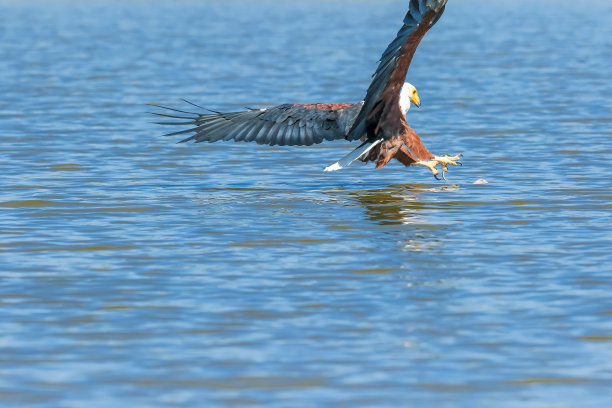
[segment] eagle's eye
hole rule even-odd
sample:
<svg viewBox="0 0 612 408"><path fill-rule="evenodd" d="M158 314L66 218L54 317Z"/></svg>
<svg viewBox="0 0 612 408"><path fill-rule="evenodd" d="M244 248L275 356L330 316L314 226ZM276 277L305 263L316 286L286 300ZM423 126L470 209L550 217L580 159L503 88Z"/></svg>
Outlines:
<svg viewBox="0 0 612 408"><path fill-rule="evenodd" d="M415 95L416 95L417 91L415 90L413 90L412 94Z"/></svg>

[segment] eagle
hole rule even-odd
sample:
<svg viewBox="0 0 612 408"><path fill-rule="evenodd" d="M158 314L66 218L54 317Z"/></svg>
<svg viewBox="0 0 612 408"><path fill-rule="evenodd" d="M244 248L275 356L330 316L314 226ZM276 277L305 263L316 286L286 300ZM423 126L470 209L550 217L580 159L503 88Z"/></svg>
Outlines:
<svg viewBox="0 0 612 408"><path fill-rule="evenodd" d="M383 167L393 158L406 166L417 165L427 167L438 180L438 164L444 177L449 165L457 166L460 162L460 155L435 156L425 147L416 132L407 124L406 115L412 104L420 108L420 99L416 88L406 81L408 70L418 45L426 33L441 18L448 0L410 0L409 9L396 36L383 53L363 101L355 103L285 104L263 109L252 109L236 112L221 112L209 110L187 101L190 105L205 110L210 113L201 113L171 108L156 104L150 104L165 111L152 114L162 117L172 118L173 121L155 122L164 125L183 125L189 128L164 135L171 136L191 134L179 142L193 141L197 143L222 141L253 142L270 145L306 146L334 140L362 141L358 147L335 163L325 168L325 172L343 169L357 160L376 163L376 169Z"/></svg>

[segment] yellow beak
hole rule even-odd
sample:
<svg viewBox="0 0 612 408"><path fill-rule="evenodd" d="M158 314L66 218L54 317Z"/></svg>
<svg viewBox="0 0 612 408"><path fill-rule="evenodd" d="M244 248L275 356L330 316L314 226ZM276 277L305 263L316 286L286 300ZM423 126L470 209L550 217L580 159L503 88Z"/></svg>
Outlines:
<svg viewBox="0 0 612 408"><path fill-rule="evenodd" d="M420 99L417 93L416 92L411 96L410 100L417 108L421 108L419 107L421 106Z"/></svg>

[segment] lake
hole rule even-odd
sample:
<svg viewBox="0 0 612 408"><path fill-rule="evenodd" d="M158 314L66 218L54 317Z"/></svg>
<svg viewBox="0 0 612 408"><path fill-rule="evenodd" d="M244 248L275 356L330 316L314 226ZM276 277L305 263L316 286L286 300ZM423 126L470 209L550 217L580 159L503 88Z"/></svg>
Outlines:
<svg viewBox="0 0 612 408"><path fill-rule="evenodd" d="M419 47L407 79L418 88L423 107L409 111L408 121L434 154L464 154L463 167L451 168L447 181L436 181L425 168L406 168L394 161L380 170L361 164L333 174L321 171L356 146L341 141L308 147L275 147L236 143L177 144L148 112L148 102L186 109L181 97L212 109L228 111L286 103L351 102L362 100L380 55L400 27L409 1L72 1L0 1L0 404L4 407L197 407L603 407L612 405L612 80L612 2L450 0L445 14Z"/></svg>

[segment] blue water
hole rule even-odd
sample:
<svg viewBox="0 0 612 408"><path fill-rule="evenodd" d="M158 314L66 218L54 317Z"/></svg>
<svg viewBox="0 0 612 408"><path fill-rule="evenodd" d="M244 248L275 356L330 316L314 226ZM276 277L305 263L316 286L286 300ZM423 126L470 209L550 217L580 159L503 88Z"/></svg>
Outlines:
<svg viewBox="0 0 612 408"><path fill-rule="evenodd" d="M611 2L449 0L447 12L420 46L407 79L418 87L424 107L409 113L409 122L435 154L464 154L464 167L452 168L447 182L436 182L424 167L407 169L395 162L377 171L366 165L331 174L320 171L353 148L343 141L310 147L270 147L245 144L176 144L146 113L146 101L182 107L181 97L221 111L289 102L348 102L362 99L379 55L396 33L408 1L96 1L1 1L0 13L0 405L4 407L197 407L607 407L612 405L612 113L612 7ZM489 184L472 184L483 177Z"/></svg>

